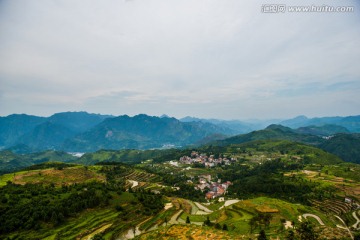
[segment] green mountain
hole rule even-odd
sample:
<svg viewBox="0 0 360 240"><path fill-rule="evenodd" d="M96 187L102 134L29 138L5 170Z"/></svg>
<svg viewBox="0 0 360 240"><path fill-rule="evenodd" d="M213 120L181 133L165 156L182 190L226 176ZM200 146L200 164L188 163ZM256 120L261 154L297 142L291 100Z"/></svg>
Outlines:
<svg viewBox="0 0 360 240"><path fill-rule="evenodd" d="M314 146L310 146L302 143L288 141L286 140L257 140L236 145L236 147L243 149L253 149L257 151L266 152L273 152L271 153L277 152L288 155L293 156L300 156L303 158L304 164L317 164L328 165L342 163L343 161L337 156Z"/></svg>
<svg viewBox="0 0 360 240"><path fill-rule="evenodd" d="M216 144L222 145L238 144L252 141L257 140L287 140L297 142L312 144L316 145L324 141L323 139L317 136L306 134L297 133L296 131L290 128L279 125L274 125L274 124L267 127L266 129L252 132L247 134L239 135L222 140L216 142Z"/></svg>
<svg viewBox="0 0 360 240"><path fill-rule="evenodd" d="M338 134L329 139L329 140L325 141L318 146L322 149L323 149L340 157L344 160L349 162L360 163L360 134Z"/></svg>
<svg viewBox="0 0 360 240"><path fill-rule="evenodd" d="M23 157L25 156L18 155L8 150L5 150L0 152L0 175L9 172L15 171L28 166L32 165L34 163L27 157Z"/></svg>
<svg viewBox="0 0 360 240"><path fill-rule="evenodd" d="M6 117L0 117L0 148L10 148L20 153L23 152L31 152L49 149L58 149L66 139L74 136L79 133L86 131L103 121L105 119L113 116L107 115L91 114L84 112L64 112L62 113L57 113L47 118L43 117L30 116L23 114L19 115L19 114L10 115Z"/></svg>
<svg viewBox="0 0 360 240"><path fill-rule="evenodd" d="M45 122L46 118L42 117L32 116L24 114L15 114L5 117L0 117L0 149L6 147L14 145L17 141L19 137L32 131L36 126Z"/></svg>
<svg viewBox="0 0 360 240"><path fill-rule="evenodd" d="M320 127L300 128L296 130L279 125L271 125L263 130L256 131L246 134L236 136L214 142L215 145L224 146L234 144L238 144L250 142L258 140L284 140L311 145L336 155L345 161L351 162L360 163L360 139L359 134L336 134L330 137L320 137L322 134L327 135L334 132L345 130L345 129L336 125L333 129L331 124Z"/></svg>
<svg viewBox="0 0 360 240"><path fill-rule="evenodd" d="M180 150L171 149L161 150L133 150L128 149L124 150L101 150L91 153L87 153L73 162L86 165L89 165L104 162L109 162L126 163L130 164L139 163L142 161L156 158L170 154L170 153L180 151Z"/></svg>
<svg viewBox="0 0 360 240"><path fill-rule="evenodd" d="M46 151L28 154L18 154L11 152L13 151L5 150L0 152L0 175L4 173L15 171L32 165L47 162L52 162L56 161L61 162L68 162L75 161L77 158L67 153L59 151Z"/></svg>
<svg viewBox="0 0 360 240"><path fill-rule="evenodd" d="M68 138L72 137L76 134L63 125L57 124L48 121L44 123L37 126L30 132L20 137L17 141L18 143L27 145L31 149L41 150L52 149L56 149Z"/></svg>
<svg viewBox="0 0 360 240"><path fill-rule="evenodd" d="M81 151L85 152L94 151L102 149L140 149L161 148L165 145L178 146L182 146L192 144L210 135L217 133L221 133L222 129L210 123L196 122L183 123L176 119L164 117L162 118L149 116L141 114L131 117L126 115L107 119L100 124L88 131L66 141L63 148L69 151Z"/></svg>
<svg viewBox="0 0 360 240"><path fill-rule="evenodd" d="M321 126L316 126L314 125L305 127L301 127L297 129L296 130L297 133L305 134L309 134L319 136L330 136L339 133L349 133L349 130L346 128L338 125L326 124Z"/></svg>
<svg viewBox="0 0 360 240"><path fill-rule="evenodd" d="M60 113L57 113L48 118L48 122L52 123L53 124L61 125L67 128L71 131L76 133L80 133L88 130L100 123L104 120L108 118L112 118L114 116L108 115L92 114L85 112L64 112Z"/></svg>

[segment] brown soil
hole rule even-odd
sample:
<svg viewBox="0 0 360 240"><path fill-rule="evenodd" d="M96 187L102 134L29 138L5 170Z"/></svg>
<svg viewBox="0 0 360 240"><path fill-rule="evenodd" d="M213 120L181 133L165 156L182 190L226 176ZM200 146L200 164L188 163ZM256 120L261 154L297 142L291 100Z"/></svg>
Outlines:
<svg viewBox="0 0 360 240"><path fill-rule="evenodd" d="M201 240L206 239L210 240L231 239L235 239L229 236L227 232L222 231L218 230L214 230L210 228L205 228L197 226L191 225L173 225L167 229L166 234L165 233L165 228L155 233L153 232L148 233L141 236L140 239L157 239L168 240L172 239L183 240L190 240L188 239L197 240Z"/></svg>
<svg viewBox="0 0 360 240"><path fill-rule="evenodd" d="M27 183L43 183L48 184L53 183L56 185L61 185L65 184L67 185L75 183L79 183L91 180L105 181L105 176L99 175L92 171L81 168L66 168L62 170L50 169L31 171L15 176L13 180L14 183L23 185Z"/></svg>

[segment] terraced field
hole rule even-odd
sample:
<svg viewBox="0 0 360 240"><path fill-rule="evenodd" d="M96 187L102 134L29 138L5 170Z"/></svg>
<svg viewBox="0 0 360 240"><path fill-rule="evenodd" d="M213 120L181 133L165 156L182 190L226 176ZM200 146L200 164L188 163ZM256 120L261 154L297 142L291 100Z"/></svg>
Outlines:
<svg viewBox="0 0 360 240"><path fill-rule="evenodd" d="M143 171L137 170L131 170L133 171L129 171L127 175L123 175L126 180L131 180L131 181L127 181L125 188L129 188L130 187L134 190L136 190L140 188L147 188L155 185L152 184L157 181L157 176L153 174L148 173ZM133 182L130 182L133 181L137 182L136 186L133 186Z"/></svg>
<svg viewBox="0 0 360 240"><path fill-rule="evenodd" d="M342 201L338 200L326 200L322 201L312 200L312 204L316 207L320 209L325 212L330 212L334 213L338 215L344 214L350 212L352 209L352 207L350 203L346 203Z"/></svg>

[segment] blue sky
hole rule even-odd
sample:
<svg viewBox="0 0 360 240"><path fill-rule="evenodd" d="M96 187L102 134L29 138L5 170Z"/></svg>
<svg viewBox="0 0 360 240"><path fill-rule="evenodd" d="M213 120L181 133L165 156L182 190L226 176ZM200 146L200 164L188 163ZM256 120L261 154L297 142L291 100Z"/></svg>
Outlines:
<svg viewBox="0 0 360 240"><path fill-rule="evenodd" d="M0 4L0 115L4 116L13 113L23 113L46 116L63 111L83 111L116 115L145 113L151 115L165 114L176 117L193 116L207 118L233 119L268 118L290 118L298 115L317 116L360 115L360 4L356 1L291 1L291 5L304 6L310 5L353 6L355 10L350 13L262 13L260 8L269 1L207 0L130 0L87 1L44 0L20 1L2 0ZM289 1L276 1L271 3L289 5Z"/></svg>

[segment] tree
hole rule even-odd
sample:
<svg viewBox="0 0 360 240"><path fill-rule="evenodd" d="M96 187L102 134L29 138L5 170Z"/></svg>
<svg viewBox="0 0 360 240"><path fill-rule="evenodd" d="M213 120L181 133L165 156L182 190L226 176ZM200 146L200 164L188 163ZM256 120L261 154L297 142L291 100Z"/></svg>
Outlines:
<svg viewBox="0 0 360 240"><path fill-rule="evenodd" d="M90 239L93 240L104 240L103 236L101 236L103 235L99 233L95 235L94 236L94 237Z"/></svg>
<svg viewBox="0 0 360 240"><path fill-rule="evenodd" d="M136 226L134 224L132 228L134 237L136 236Z"/></svg>
<svg viewBox="0 0 360 240"><path fill-rule="evenodd" d="M227 231L228 231L228 228L226 224L223 224L223 226L222 230Z"/></svg>
<svg viewBox="0 0 360 240"><path fill-rule="evenodd" d="M267 238L264 230L261 230L257 239L260 240L267 240Z"/></svg>
<svg viewBox="0 0 360 240"><path fill-rule="evenodd" d="M204 224L208 226L212 225L211 224L209 217L210 216L207 216L207 220L204 221Z"/></svg>
<svg viewBox="0 0 360 240"><path fill-rule="evenodd" d="M269 227L271 221L273 217L271 214L266 214L263 216L263 220L266 227Z"/></svg>
<svg viewBox="0 0 360 240"><path fill-rule="evenodd" d="M249 222L250 227L250 231L252 234L253 230L257 227L257 217L255 216L251 218Z"/></svg>
<svg viewBox="0 0 360 240"><path fill-rule="evenodd" d="M59 223L60 223L64 222L65 218L63 214L61 212L58 214L57 221Z"/></svg>
<svg viewBox="0 0 360 240"><path fill-rule="evenodd" d="M310 222L306 221L305 221L300 224L300 225L296 230L299 235L301 240L317 240L318 238L318 234L315 230L313 226Z"/></svg>
<svg viewBox="0 0 360 240"><path fill-rule="evenodd" d="M187 224L190 224L190 221L189 216L187 216L186 221Z"/></svg>
<svg viewBox="0 0 360 240"><path fill-rule="evenodd" d="M51 222L55 225L59 224L58 223L58 217L55 211L53 211L51 217Z"/></svg>
<svg viewBox="0 0 360 240"><path fill-rule="evenodd" d="M289 230L287 233L286 237L284 238L287 240L294 240L295 238L295 234L293 230Z"/></svg>

